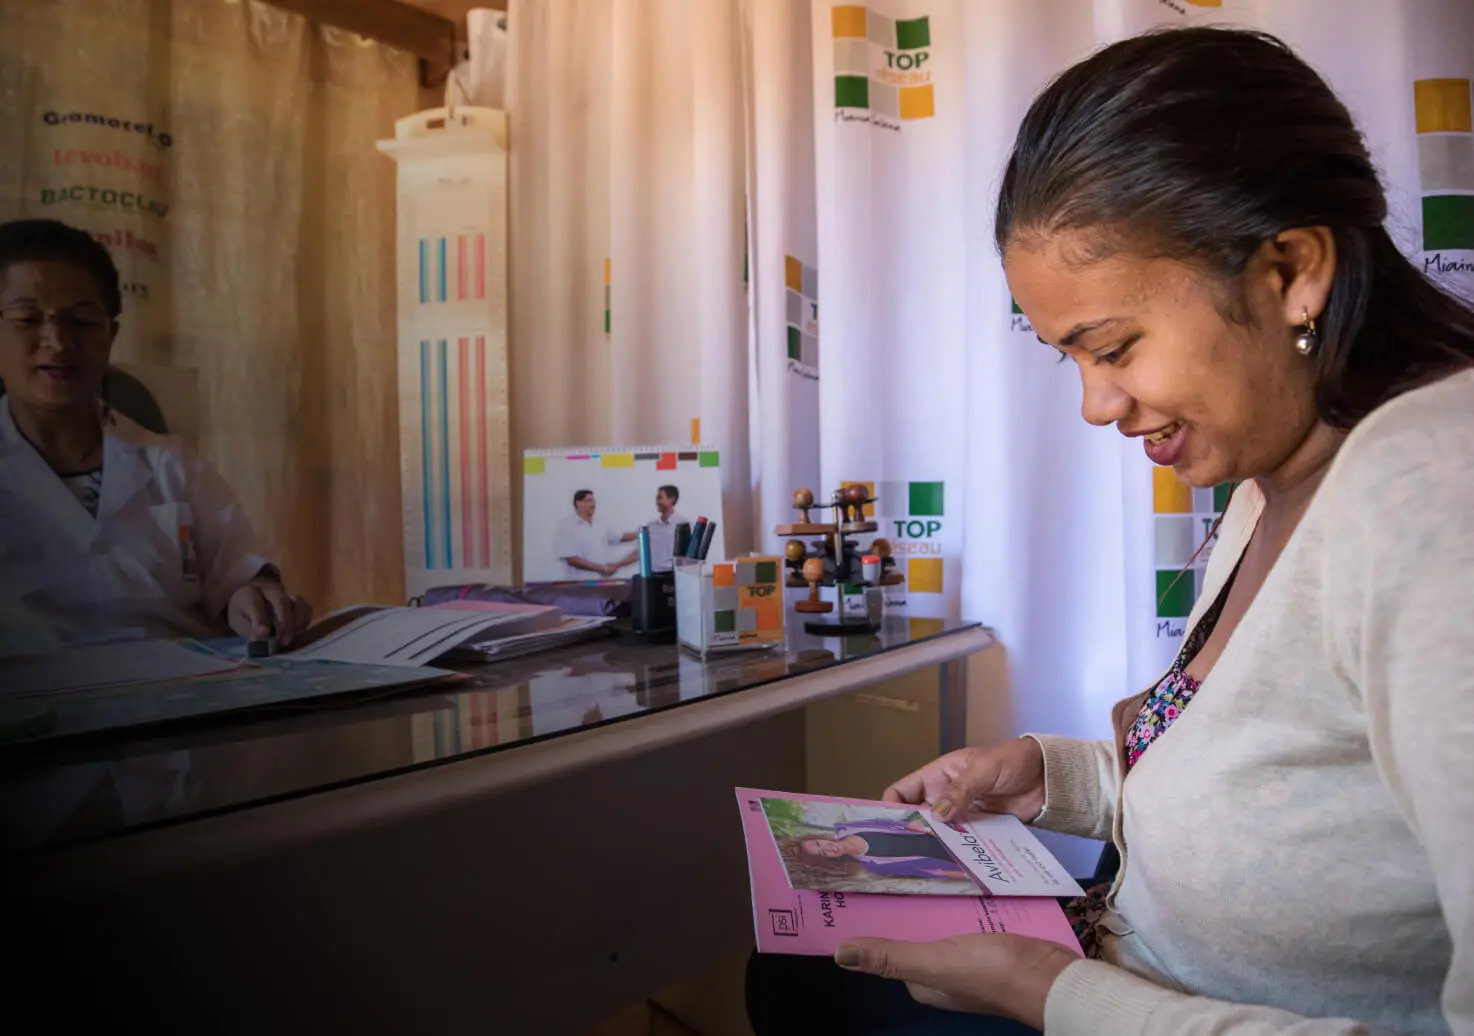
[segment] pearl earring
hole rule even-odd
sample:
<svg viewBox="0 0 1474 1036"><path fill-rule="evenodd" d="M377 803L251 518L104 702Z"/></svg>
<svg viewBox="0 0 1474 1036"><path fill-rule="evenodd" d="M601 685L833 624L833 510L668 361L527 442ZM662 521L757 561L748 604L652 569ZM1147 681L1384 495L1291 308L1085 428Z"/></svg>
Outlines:
<svg viewBox="0 0 1474 1036"><path fill-rule="evenodd" d="M1308 357L1314 354L1320 345L1321 339L1314 320L1309 316L1308 309L1303 311L1304 315L1302 324L1294 338L1294 347L1300 355Z"/></svg>

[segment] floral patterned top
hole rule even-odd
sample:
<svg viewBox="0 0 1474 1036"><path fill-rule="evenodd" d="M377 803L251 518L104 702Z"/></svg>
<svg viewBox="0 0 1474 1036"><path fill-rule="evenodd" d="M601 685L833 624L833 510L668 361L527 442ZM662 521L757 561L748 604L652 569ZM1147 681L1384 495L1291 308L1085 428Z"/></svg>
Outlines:
<svg viewBox="0 0 1474 1036"><path fill-rule="evenodd" d="M1200 682L1187 674L1186 668L1200 651L1215 627L1234 579L1231 575L1219 596L1201 618L1177 655L1171 668L1144 702L1124 740L1128 773L1151 745L1171 727L1200 688ZM1095 928L1106 909L1106 897L1112 883L1104 882L1086 888L1086 893L1063 906L1087 959L1099 959L1100 949Z"/></svg>
<svg viewBox="0 0 1474 1036"><path fill-rule="evenodd" d="M1144 703L1125 737L1126 763L1128 771L1135 765L1147 748L1173 724L1199 689L1201 683L1186 673L1185 669L1200 651L1215 627L1232 583L1232 578L1196 626L1177 655L1171 668Z"/></svg>

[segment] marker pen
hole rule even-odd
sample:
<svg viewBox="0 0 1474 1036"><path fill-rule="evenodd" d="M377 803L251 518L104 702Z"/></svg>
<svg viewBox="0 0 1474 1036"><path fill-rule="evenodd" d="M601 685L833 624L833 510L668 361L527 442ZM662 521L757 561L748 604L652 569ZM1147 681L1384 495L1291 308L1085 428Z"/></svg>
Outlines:
<svg viewBox="0 0 1474 1036"><path fill-rule="evenodd" d="M714 535L717 523L713 521L706 524L702 534L701 543L697 555L698 559L705 560L708 554Z"/></svg>
<svg viewBox="0 0 1474 1036"><path fill-rule="evenodd" d="M709 520L699 515L691 531L691 538L685 556L692 559L699 558L699 547Z"/></svg>
<svg viewBox="0 0 1474 1036"><path fill-rule="evenodd" d="M691 524L684 522L676 523L674 534L673 558L687 557L691 536Z"/></svg>
<svg viewBox="0 0 1474 1036"><path fill-rule="evenodd" d="M638 558L638 572L643 577L648 578L652 575L651 564L650 536L648 527L643 525L638 528L637 536Z"/></svg>

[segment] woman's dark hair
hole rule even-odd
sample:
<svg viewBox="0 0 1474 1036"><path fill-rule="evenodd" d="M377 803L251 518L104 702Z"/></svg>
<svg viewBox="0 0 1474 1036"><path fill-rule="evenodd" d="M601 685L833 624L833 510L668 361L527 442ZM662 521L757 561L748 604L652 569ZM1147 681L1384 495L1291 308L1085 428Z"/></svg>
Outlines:
<svg viewBox="0 0 1474 1036"><path fill-rule="evenodd" d="M1000 252L1011 240L1063 231L1098 231L1084 258L1088 261L1120 250L1190 262L1219 277L1237 278L1263 242L1292 227L1327 226L1335 236L1336 270L1325 310L1317 320L1322 342L1317 355L1316 411L1332 427L1347 429L1386 400L1474 362L1474 311L1435 285L1400 252L1385 229L1387 200L1363 139L1344 105L1316 72L1278 39L1259 32L1220 28L1189 28L1153 32L1112 44L1063 73L1036 99L1023 120L1002 182L994 233Z"/></svg>
<svg viewBox="0 0 1474 1036"><path fill-rule="evenodd" d="M87 232L55 220L44 219L15 220L0 225L0 272L13 263L48 261L66 263L85 269L95 280L108 316L115 319L122 311L119 273L107 249Z"/></svg>
<svg viewBox="0 0 1474 1036"><path fill-rule="evenodd" d="M815 840L834 839L833 834L818 833L787 837L777 839L780 857L784 860L790 876L797 878L832 878L839 877L858 878L866 873L866 869L862 863L850 856L824 857L808 853L803 848L804 843Z"/></svg>

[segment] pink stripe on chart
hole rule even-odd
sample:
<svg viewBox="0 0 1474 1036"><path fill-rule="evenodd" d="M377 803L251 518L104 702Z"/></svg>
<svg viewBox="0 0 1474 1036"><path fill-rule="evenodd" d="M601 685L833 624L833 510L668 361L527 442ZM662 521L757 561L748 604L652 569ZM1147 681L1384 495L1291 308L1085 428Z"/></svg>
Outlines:
<svg viewBox="0 0 1474 1036"><path fill-rule="evenodd" d="M484 336L477 336L476 343L477 441L476 447L479 476L480 537L479 542L481 565L489 569L490 548L489 543L489 490L488 469L486 375L486 344Z"/></svg>
<svg viewBox="0 0 1474 1036"><path fill-rule="evenodd" d="M475 239L475 298L484 299L486 286L485 271L485 234L476 234Z"/></svg>
<svg viewBox="0 0 1474 1036"><path fill-rule="evenodd" d="M467 236L463 234L457 237L457 301L464 301L467 296Z"/></svg>
<svg viewBox="0 0 1474 1036"><path fill-rule="evenodd" d="M459 400L461 529L461 564L464 568L472 563L472 523L471 518L472 496L470 484L470 435L472 418L469 412L470 394L469 375L470 363L470 343L468 338L463 337L458 340L458 386Z"/></svg>

